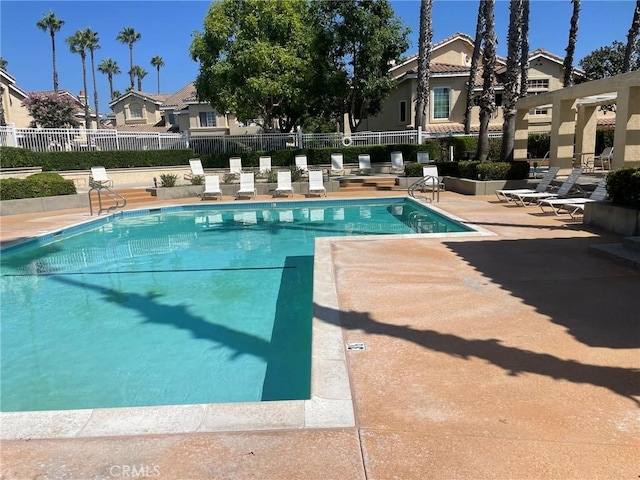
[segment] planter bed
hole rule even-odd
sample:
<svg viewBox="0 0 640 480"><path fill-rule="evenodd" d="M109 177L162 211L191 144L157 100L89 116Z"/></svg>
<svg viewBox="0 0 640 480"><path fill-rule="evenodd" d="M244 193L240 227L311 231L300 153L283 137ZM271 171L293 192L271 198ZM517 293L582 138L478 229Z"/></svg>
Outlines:
<svg viewBox="0 0 640 480"><path fill-rule="evenodd" d="M493 195L496 190L503 189L530 188L535 188L536 183L525 180L497 180L483 181L445 176L440 178L442 178L446 190L467 195ZM406 189L415 182L421 179L421 177L398 177L399 182L399 186Z"/></svg>
<svg viewBox="0 0 640 480"><path fill-rule="evenodd" d="M598 228L608 232L619 234L625 236L636 236L640 235L640 209L615 204L608 202L590 202L585 204L585 209L583 219L583 225Z"/></svg>

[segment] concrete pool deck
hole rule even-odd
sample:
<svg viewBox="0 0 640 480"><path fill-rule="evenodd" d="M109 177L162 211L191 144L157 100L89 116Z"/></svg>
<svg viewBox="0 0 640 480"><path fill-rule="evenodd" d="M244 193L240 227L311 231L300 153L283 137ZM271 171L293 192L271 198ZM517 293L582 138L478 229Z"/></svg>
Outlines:
<svg viewBox="0 0 640 480"><path fill-rule="evenodd" d="M339 324L345 342L364 342L366 350L346 352L355 426L335 428L287 428L267 430L150 435L100 436L87 438L6 440L2 442L0 479L31 478L303 479L598 478L637 478L640 473L640 321L640 273L587 253L588 244L619 242L619 237L583 229L579 222L497 202L495 197L470 197L444 191L437 206L493 232L493 236L437 238L395 238L327 241L338 306L315 299L315 316L330 327ZM87 212L66 211L0 217L0 240L4 242L87 220ZM172 204L196 203L196 199L166 202ZM397 196L403 192L379 192L380 196Z"/></svg>

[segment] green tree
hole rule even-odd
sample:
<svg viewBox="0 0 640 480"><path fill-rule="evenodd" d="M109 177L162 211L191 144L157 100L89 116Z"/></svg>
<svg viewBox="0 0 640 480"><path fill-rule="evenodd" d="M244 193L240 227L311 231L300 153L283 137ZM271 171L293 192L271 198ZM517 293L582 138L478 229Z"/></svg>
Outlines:
<svg viewBox="0 0 640 480"><path fill-rule="evenodd" d="M108 80L110 89L110 99L112 100L117 97L114 96L115 92L113 89L113 75L122 73L116 61L109 57L102 60L98 67L99 72L107 75Z"/></svg>
<svg viewBox="0 0 640 480"><path fill-rule="evenodd" d="M565 87L573 85L573 59L575 51L575 46L577 39L578 26L580 7L580 0L571 0L573 7L573 11L570 23L569 36L568 45L566 49L566 54L563 65L564 74L563 79L563 86Z"/></svg>
<svg viewBox="0 0 640 480"><path fill-rule="evenodd" d="M476 156L478 160L483 161L487 159L489 151L489 123L491 116L495 110L495 101L494 88L497 40L495 30L494 23L495 0L486 0L483 9L485 27L483 35L483 89L480 98L480 123Z"/></svg>
<svg viewBox="0 0 640 480"><path fill-rule="evenodd" d="M89 113L89 108L87 96L86 60L86 50L88 47L89 39L86 33L86 30L77 30L74 35L66 38L66 41L72 53L78 53L81 57L83 81L83 86L85 94L84 107L85 127L88 131L91 127L91 121Z"/></svg>
<svg viewBox="0 0 640 480"><path fill-rule="evenodd" d="M96 127L100 128L100 120L97 85L96 80L96 71L94 57L94 51L101 48L99 44L99 38L97 32L92 31L89 27L83 31L86 38L86 46L90 53L91 68L93 85L94 104L96 115Z"/></svg>
<svg viewBox="0 0 640 480"><path fill-rule="evenodd" d="M464 130L466 135L470 134L471 116L474 98L474 91L476 83L476 78L478 67L478 63L481 50L484 27L484 4L486 0L480 0L478 8L474 46L471 61L469 78L467 88L467 92L466 105L464 119Z"/></svg>
<svg viewBox="0 0 640 480"><path fill-rule="evenodd" d="M631 61L634 50L638 56L638 39L640 28L640 0L637 0L631 26L628 32L627 40L628 40L626 45L622 69L623 73L630 71L631 67Z"/></svg>
<svg viewBox="0 0 640 480"><path fill-rule="evenodd" d="M165 64L161 56L154 56L151 60L151 64L157 71L157 92L159 95L160 91L160 68L164 66L165 66Z"/></svg>
<svg viewBox="0 0 640 480"><path fill-rule="evenodd" d="M27 109L30 115L33 119L29 127L35 128L39 127L44 128L76 128L80 125L75 116L77 109L76 104L67 96L61 96L54 92L46 94L30 93L22 103Z"/></svg>
<svg viewBox="0 0 640 480"><path fill-rule="evenodd" d="M137 77L137 87L138 91L142 91L142 80L148 73L144 68L138 65L134 65L132 71L133 69L133 74L136 79Z"/></svg>
<svg viewBox="0 0 640 480"><path fill-rule="evenodd" d="M124 27L119 33L115 39L120 42L128 45L129 49L130 67L129 71L130 81L130 89L134 89L133 52L133 44L141 39L141 34L135 31L135 29L131 27Z"/></svg>
<svg viewBox="0 0 640 480"><path fill-rule="evenodd" d="M592 80L610 77L623 73L625 50L625 45L619 41L615 40L609 45L598 48L580 60L579 64L584 71L587 80ZM637 70L640 66L640 55L637 53L630 58L630 70Z"/></svg>
<svg viewBox="0 0 640 480"><path fill-rule="evenodd" d="M416 128L421 127L425 127L427 123L427 114L429 107L429 88L430 66L431 50L433 33L432 24L432 14L433 0L421 0L419 36L418 71L418 77L415 122Z"/></svg>
<svg viewBox="0 0 640 480"><path fill-rule="evenodd" d="M64 21L56 17L54 13L50 10L49 14L44 15L44 17L37 22L36 26L44 32L49 32L51 38L52 50L53 78L53 88L56 93L58 90L58 75L56 67L55 35L65 23Z"/></svg>

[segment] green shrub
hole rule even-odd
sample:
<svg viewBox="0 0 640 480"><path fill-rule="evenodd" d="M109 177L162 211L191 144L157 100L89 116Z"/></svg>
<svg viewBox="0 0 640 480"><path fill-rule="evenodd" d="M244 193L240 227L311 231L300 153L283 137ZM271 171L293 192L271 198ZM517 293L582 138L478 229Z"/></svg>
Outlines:
<svg viewBox="0 0 640 480"><path fill-rule="evenodd" d="M625 167L609 173L607 177L607 190L610 198L615 203L632 207L640 208L640 166L634 167Z"/></svg>
<svg viewBox="0 0 640 480"><path fill-rule="evenodd" d="M2 146L0 149L0 159L2 167L9 168L29 167L38 166L34 152L25 148L9 147Z"/></svg>
<svg viewBox="0 0 640 480"><path fill-rule="evenodd" d="M190 179L191 185L203 185L205 179L203 175L195 175Z"/></svg>
<svg viewBox="0 0 640 480"><path fill-rule="evenodd" d="M598 154L604 150L607 147L613 146L614 138L614 134L615 130L612 128L600 128L596 130L595 153Z"/></svg>
<svg viewBox="0 0 640 480"><path fill-rule="evenodd" d="M527 151L532 156L530 157L536 159L542 159L550 149L550 135L547 133L532 133L528 135Z"/></svg>
<svg viewBox="0 0 640 480"><path fill-rule="evenodd" d="M179 177L177 174L161 174L160 177L162 184L163 187L172 187L176 186L177 181Z"/></svg>
<svg viewBox="0 0 640 480"><path fill-rule="evenodd" d="M291 174L291 178L292 182L295 182L300 181L304 173L304 170L294 165L293 164L290 168Z"/></svg>
<svg viewBox="0 0 640 480"><path fill-rule="evenodd" d="M462 162L457 162L459 166L459 177L461 178L474 179L478 179L478 173L477 166L481 163L477 161L460 161Z"/></svg>
<svg viewBox="0 0 640 480"><path fill-rule="evenodd" d="M72 195L77 193L75 186L72 180L66 180L58 174L54 173L39 173L30 176L25 179L14 179L12 178L0 180L0 200L5 200L29 198L34 198L63 195Z"/></svg>
<svg viewBox="0 0 640 480"><path fill-rule="evenodd" d="M277 183L278 171L274 169L267 171L267 176L266 174L267 182L270 183Z"/></svg>
<svg viewBox="0 0 640 480"><path fill-rule="evenodd" d="M422 164L416 163L406 163L405 166L404 170L405 176L410 177L422 177L423 173L422 167L423 168Z"/></svg>

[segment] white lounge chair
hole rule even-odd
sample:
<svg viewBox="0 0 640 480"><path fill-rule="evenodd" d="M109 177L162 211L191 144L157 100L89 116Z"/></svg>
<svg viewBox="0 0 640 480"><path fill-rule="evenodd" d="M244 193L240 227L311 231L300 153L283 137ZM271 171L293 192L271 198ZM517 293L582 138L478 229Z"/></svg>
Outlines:
<svg viewBox="0 0 640 480"><path fill-rule="evenodd" d="M255 198L257 194L255 186L254 172L248 173L240 173L240 187L236 194L236 198L243 197L251 197Z"/></svg>
<svg viewBox="0 0 640 480"><path fill-rule="evenodd" d="M327 196L326 189L323 183L323 172L320 170L309 170L309 195L316 193L322 195L326 197Z"/></svg>
<svg viewBox="0 0 640 480"><path fill-rule="evenodd" d="M538 184L535 189L506 189L496 190L495 193L498 199L502 201L513 201L513 197L511 197L511 194L525 193L544 192L550 187L552 181L560 170L560 167L550 167L546 174L543 177Z"/></svg>
<svg viewBox="0 0 640 480"><path fill-rule="evenodd" d="M560 198L546 199L541 199L538 203L543 212L547 212L546 208L550 208L557 216L561 213L575 213L575 207L584 212L584 204L589 202L602 201L606 200L608 193L607 194L606 178L605 176L598 184L592 193L587 197L578 197L559 199Z"/></svg>
<svg viewBox="0 0 640 480"><path fill-rule="evenodd" d="M360 175L373 175L373 170L371 165L370 154L359 154L358 159L359 166L358 173Z"/></svg>
<svg viewBox="0 0 640 480"><path fill-rule="evenodd" d="M421 151L417 152L417 159L418 163L422 164L426 164L430 163L429 152L428 152Z"/></svg>
<svg viewBox="0 0 640 480"><path fill-rule="evenodd" d="M425 191L426 187L432 190L437 186L440 190L444 190L444 183L440 182L437 166L433 165L434 166L429 166L423 167L423 177L425 180L422 186L422 191Z"/></svg>
<svg viewBox="0 0 640 480"><path fill-rule="evenodd" d="M332 153L331 156L331 164L330 175L343 175L344 173L343 158L343 154L339 153Z"/></svg>
<svg viewBox="0 0 640 480"><path fill-rule="evenodd" d="M89 186L96 188L109 187L113 187L113 181L109 179L106 171L105 167L91 167L91 174L89 180Z"/></svg>
<svg viewBox="0 0 640 480"><path fill-rule="evenodd" d="M218 175L205 175L205 188L200 199L204 200L208 197L218 198L222 199L222 193L221 189Z"/></svg>
<svg viewBox="0 0 640 480"><path fill-rule="evenodd" d="M259 158L259 172L262 174L270 171L272 167L271 166L271 157L269 156L262 156L260 157Z"/></svg>
<svg viewBox="0 0 640 480"><path fill-rule="evenodd" d="M567 178L562 184L556 192L543 192L521 193L514 193L510 194L516 204L523 205L537 203L539 200L552 198L563 198L568 196L573 188L577 180L582 173L582 168L577 168L572 170L571 174Z"/></svg>
<svg viewBox="0 0 640 480"><path fill-rule="evenodd" d="M284 171L277 171L277 186L275 190L275 196L278 196L280 194L285 194L293 196L293 190L291 180L291 171L288 170Z"/></svg>
<svg viewBox="0 0 640 480"><path fill-rule="evenodd" d="M308 170L307 157L306 155L296 155L295 158L295 166L299 169L305 174L308 174Z"/></svg>
<svg viewBox="0 0 640 480"><path fill-rule="evenodd" d="M201 160L193 158L189 160L190 167L191 171L190 173L184 175L184 180L191 180L195 177L200 176L204 177L205 175L202 165Z"/></svg>
<svg viewBox="0 0 640 480"><path fill-rule="evenodd" d="M242 173L242 162L240 157L230 157L229 162L230 172L231 174L238 175Z"/></svg>
<svg viewBox="0 0 640 480"><path fill-rule="evenodd" d="M599 165L602 170L611 170L611 166L613 158L613 153L614 147L606 147L599 156L594 157L593 164L594 168Z"/></svg>
<svg viewBox="0 0 640 480"><path fill-rule="evenodd" d="M403 155L401 151L391 152L391 173L404 173L404 166Z"/></svg>

